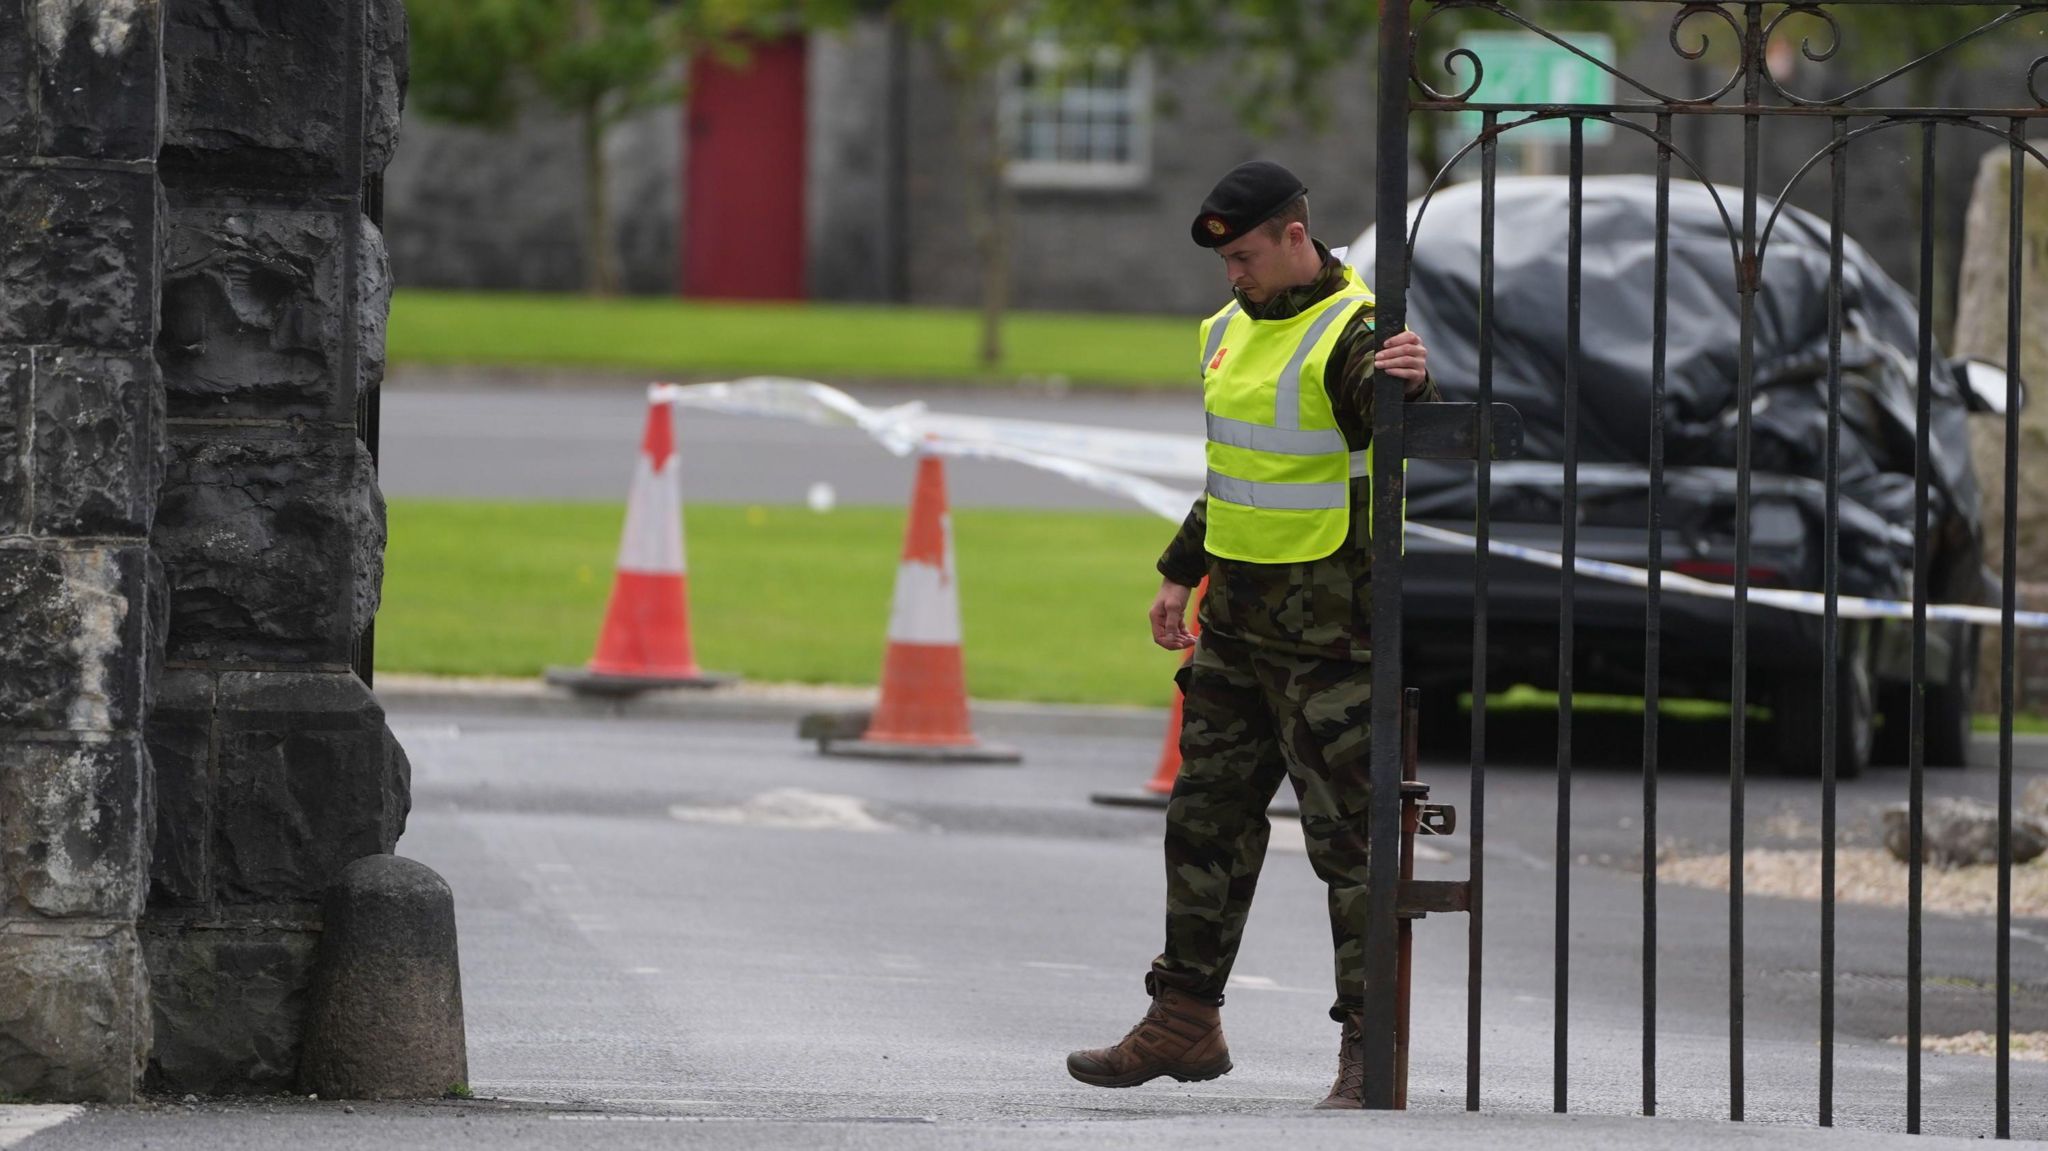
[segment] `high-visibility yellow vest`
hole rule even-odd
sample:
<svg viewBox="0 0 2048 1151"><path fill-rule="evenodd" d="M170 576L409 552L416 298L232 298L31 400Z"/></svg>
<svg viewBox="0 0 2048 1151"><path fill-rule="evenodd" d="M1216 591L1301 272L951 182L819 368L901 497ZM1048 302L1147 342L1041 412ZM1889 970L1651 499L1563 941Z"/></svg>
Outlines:
<svg viewBox="0 0 2048 1151"><path fill-rule="evenodd" d="M1207 551L1222 558L1261 563L1305 562L1330 556L1344 542L1349 525L1351 478L1371 475L1372 447L1353 453L1337 424L1324 379L1326 364L1342 332L1359 310L1372 308L1374 296L1352 268L1345 267L1345 288L1294 316L1279 320L1254 320L1234 301L1201 324L1202 372L1207 429Z"/></svg>

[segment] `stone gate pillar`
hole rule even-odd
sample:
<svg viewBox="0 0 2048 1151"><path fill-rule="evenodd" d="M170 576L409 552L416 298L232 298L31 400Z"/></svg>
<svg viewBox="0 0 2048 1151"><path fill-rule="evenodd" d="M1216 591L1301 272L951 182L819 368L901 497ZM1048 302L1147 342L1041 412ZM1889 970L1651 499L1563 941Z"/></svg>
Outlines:
<svg viewBox="0 0 2048 1151"><path fill-rule="evenodd" d="M2019 372L2033 393L2018 416L2020 447L2016 573L2020 610L2048 608L2048 515L2048 389L2048 332L2037 319L2048 302L2048 171L2029 158L2023 170L2020 249L2021 303L2028 321L2021 331ZM2012 227L2010 150L2001 146L1990 149L1982 158L1968 214L1952 355L1979 357L2003 365L2008 351L2007 327ZM1981 489L1985 563L1996 573L2003 568L2005 419L1980 414L1969 420L1974 464ZM2048 694L2041 687L2048 664L2048 643L2036 632L2017 633L2017 709L2023 712L2048 709ZM1996 628L1981 628L1976 710L1996 714L2001 700L2000 634Z"/></svg>
<svg viewBox="0 0 2048 1151"><path fill-rule="evenodd" d="M164 0L167 107L160 171L169 206L158 355L168 400L170 461L152 542L170 576L170 626L166 671L148 732L160 778L152 890L143 935L156 996L152 1085L197 1093L287 1089L295 1076L322 893L353 859L394 849L409 806L407 765L351 658L378 605L385 520L369 451L358 435L358 404L381 382L388 281L382 239L365 214L367 190L395 147L403 76L403 15L397 0Z"/></svg>
<svg viewBox="0 0 2048 1151"><path fill-rule="evenodd" d="M136 1092L150 1041L149 991L136 928L146 889L152 773L142 734L162 635L161 588L146 544L163 469L163 400L154 357L161 215L155 166L160 118L160 12L154 0L0 0L0 1095L126 1101Z"/></svg>

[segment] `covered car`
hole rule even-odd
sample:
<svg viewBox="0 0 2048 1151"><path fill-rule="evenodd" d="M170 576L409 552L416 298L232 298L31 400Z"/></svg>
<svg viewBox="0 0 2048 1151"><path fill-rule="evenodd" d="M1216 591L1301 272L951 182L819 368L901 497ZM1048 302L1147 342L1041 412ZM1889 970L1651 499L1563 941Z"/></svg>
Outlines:
<svg viewBox="0 0 2048 1151"><path fill-rule="evenodd" d="M1577 555L1641 567L1648 565L1657 188L1648 177L1610 177L1584 181L1577 421ZM1734 578L1740 307L1731 220L1740 227L1741 191L1675 181L1670 189L1667 354L1662 431L1666 480L1660 519L1664 569L1729 583ZM1766 241L1755 308L1750 581L1753 586L1822 590L1830 259L1827 222L1787 204ZM1496 184L1492 397L1520 411L1525 437L1519 457L1493 466L1489 510L1495 538L1560 552L1565 502L1568 181L1511 177ZM1844 238L1840 465L1840 593L1909 600L1913 590L1914 459L1919 307L1853 239ZM1444 188L1422 209L1408 295L1408 323L1423 336L1447 400L1476 400L1479 382L1481 193L1477 183ZM1410 536L1404 577L1407 681L1421 686L1437 732L1455 731L1455 698L1470 689L1474 574L1471 550ZM1931 372L1929 602L1987 602L1977 481L1971 463L1963 373L1936 355ZM1773 710L1776 759L1786 769L1817 769L1821 753L1821 617L1752 604L1747 645L1749 699ZM1905 754L1911 625L1843 621L1837 716L1839 773ZM1557 687L1561 576L1555 569L1496 557L1489 570L1489 687ZM1645 591L1579 575L1574 596L1574 690L1641 695L1644 689ZM1733 605L1665 591L1660 689L1665 696L1730 700ZM1960 765L1966 759L1975 664L1975 629L1936 623L1928 633L1927 762ZM1415 460L1409 474L1409 519L1470 534L1477 495L1473 463ZM1375 237L1369 230L1350 250L1370 283ZM1776 206L1759 203L1759 230Z"/></svg>

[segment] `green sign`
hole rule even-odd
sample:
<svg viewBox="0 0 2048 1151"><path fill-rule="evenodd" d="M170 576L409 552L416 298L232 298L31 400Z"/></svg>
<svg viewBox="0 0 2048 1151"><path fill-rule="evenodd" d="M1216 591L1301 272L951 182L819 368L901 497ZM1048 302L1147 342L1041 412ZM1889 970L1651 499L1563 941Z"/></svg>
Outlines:
<svg viewBox="0 0 2048 1151"><path fill-rule="evenodd" d="M1520 105L1603 104L1614 103L1614 83L1612 75L1556 43L1530 32L1467 32L1460 36L1459 47L1471 51L1481 61L1482 79L1470 101ZM1519 127L1501 138L1506 143L1536 139L1561 143L1570 137L1569 120L1559 119ZM1615 56L1613 40L1603 33L1566 32L1559 35L1590 57L1612 66ZM1430 82L1440 90L1458 91L1471 82L1471 62L1460 56L1456 76ZM1611 137L1612 125L1588 119L1584 132L1587 143L1603 143ZM1483 130L1482 116L1479 112L1459 113L1460 128L1470 137ZM1503 112L1499 119L1506 124L1525 114Z"/></svg>

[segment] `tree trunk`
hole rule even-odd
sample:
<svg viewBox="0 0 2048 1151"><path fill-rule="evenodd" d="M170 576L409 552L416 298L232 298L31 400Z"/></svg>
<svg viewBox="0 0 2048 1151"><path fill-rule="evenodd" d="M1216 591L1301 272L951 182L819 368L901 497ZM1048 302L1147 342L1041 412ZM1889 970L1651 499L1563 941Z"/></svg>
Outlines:
<svg viewBox="0 0 2048 1151"><path fill-rule="evenodd" d="M955 60L947 60L943 72L953 100L956 149L963 167L963 199L969 236L979 263L981 319L978 359L982 368L994 370L1002 360L1002 318L1007 309L1009 277L1007 233L1010 199L1004 183L1005 164L992 101L986 91L986 75Z"/></svg>
<svg viewBox="0 0 2048 1151"><path fill-rule="evenodd" d="M606 121L598 105L586 104L579 116L582 137L586 219L586 288L591 295L612 296L619 294L620 286L608 199L608 174L604 148Z"/></svg>
<svg viewBox="0 0 2048 1151"><path fill-rule="evenodd" d="M988 197L990 220L983 256L981 363L985 369L993 370L999 367L1003 356L1002 324L1009 305L1010 283L1010 247L1013 200L1006 183L1006 155L992 130L986 147L984 171Z"/></svg>

